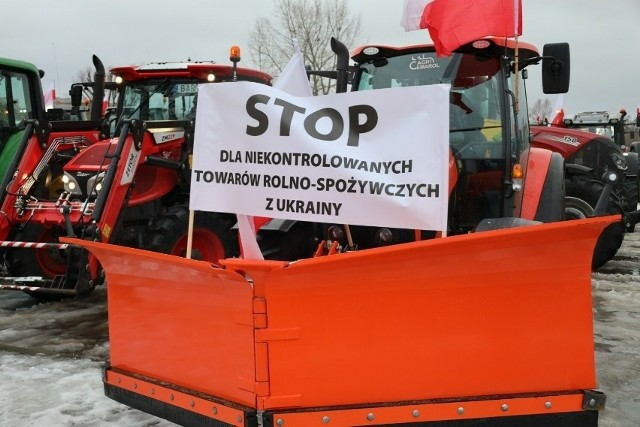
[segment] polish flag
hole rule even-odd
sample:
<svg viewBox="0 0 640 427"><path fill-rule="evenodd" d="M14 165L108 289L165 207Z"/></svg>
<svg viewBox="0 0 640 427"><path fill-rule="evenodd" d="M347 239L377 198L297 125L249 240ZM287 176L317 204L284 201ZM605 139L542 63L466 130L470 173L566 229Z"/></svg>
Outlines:
<svg viewBox="0 0 640 427"><path fill-rule="evenodd" d="M522 13L521 0L434 0L426 4L425 0L405 0L403 15L401 22L406 31L428 29L431 38L435 45L438 56L450 56L452 51L465 44L486 36L505 37L514 37L522 34Z"/></svg>
<svg viewBox="0 0 640 427"><path fill-rule="evenodd" d="M404 6L403 15L401 19L401 24L407 32L416 30L425 29L421 24L422 17L426 7L430 0L404 0Z"/></svg>
<svg viewBox="0 0 640 427"><path fill-rule="evenodd" d="M101 116L104 116L109 105L109 95L106 91L104 96L101 108Z"/></svg>
<svg viewBox="0 0 640 427"><path fill-rule="evenodd" d="M53 104L56 97L55 90L54 82L52 82L47 90L44 94L44 102L45 110L51 109L53 108Z"/></svg>
<svg viewBox="0 0 640 427"><path fill-rule="evenodd" d="M555 127L563 127L564 125L563 95L561 93L556 100L556 103L554 109L554 116L550 123L550 126Z"/></svg>

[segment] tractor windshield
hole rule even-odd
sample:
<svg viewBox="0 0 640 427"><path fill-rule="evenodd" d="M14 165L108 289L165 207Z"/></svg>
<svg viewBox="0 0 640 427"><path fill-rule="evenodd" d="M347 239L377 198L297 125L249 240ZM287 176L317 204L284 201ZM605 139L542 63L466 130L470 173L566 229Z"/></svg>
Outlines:
<svg viewBox="0 0 640 427"><path fill-rule="evenodd" d="M22 73L10 71L2 71L0 75L0 126L7 127L24 126L24 121L30 118L34 118L33 113L33 108L31 102L28 76Z"/></svg>
<svg viewBox="0 0 640 427"><path fill-rule="evenodd" d="M506 75L504 71L507 67L500 55L486 56L477 54L455 53L449 57L437 57L435 52L421 51L374 58L360 64L353 85L353 90L361 90L439 84L451 84L449 111L450 147L457 161L459 177L454 203L458 207L449 208L455 218L450 226L462 230L469 230L482 218L507 216L513 208L513 203L506 203L510 195L505 189L505 175L510 172L511 157L518 158L528 144L528 139L522 136L529 128L518 119L511 121L516 115L513 110L513 94L519 92L514 90L514 74ZM521 82L520 92L524 94L524 86ZM518 115L527 118L526 111Z"/></svg>
<svg viewBox="0 0 640 427"><path fill-rule="evenodd" d="M437 84L451 84L450 111L450 140L452 148L457 155L464 158L473 157L479 153L467 146L469 141L496 143L481 152L483 158L502 158L502 153L500 149L502 134L501 109L502 100L500 88L499 72L501 68L498 58L481 58L474 55L456 53L452 57L438 58L434 52L422 52L381 59L360 65L360 78L358 82L357 90Z"/></svg>
<svg viewBox="0 0 640 427"><path fill-rule="evenodd" d="M191 81L169 80L164 79L156 81L136 81L128 83L123 92L121 104L121 111L122 117L146 120L179 120L195 118L195 111L198 83Z"/></svg>

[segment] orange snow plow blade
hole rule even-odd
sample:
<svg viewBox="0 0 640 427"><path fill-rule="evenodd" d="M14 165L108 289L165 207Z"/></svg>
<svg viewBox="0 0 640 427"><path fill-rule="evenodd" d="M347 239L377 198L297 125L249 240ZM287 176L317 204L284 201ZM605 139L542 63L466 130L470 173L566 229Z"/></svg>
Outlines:
<svg viewBox="0 0 640 427"><path fill-rule="evenodd" d="M105 389L110 397L176 422L176 411L233 425L251 425L256 413L291 425L347 425L369 425L559 414L579 416L575 425L597 425L597 410L602 408L604 396L591 390L596 387L591 292L591 258L595 243L603 228L620 217L612 216L483 232L288 262L228 259L221 268L205 262L76 239L60 240L83 246L95 254L106 271L111 361L105 372Z"/></svg>

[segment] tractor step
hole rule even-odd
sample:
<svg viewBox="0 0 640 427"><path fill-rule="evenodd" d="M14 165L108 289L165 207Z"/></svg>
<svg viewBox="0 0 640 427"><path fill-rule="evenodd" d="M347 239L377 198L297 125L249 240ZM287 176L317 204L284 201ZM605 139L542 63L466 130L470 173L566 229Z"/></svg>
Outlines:
<svg viewBox="0 0 640 427"><path fill-rule="evenodd" d="M21 249L32 249L36 250L49 249L67 250L68 264L65 274L57 275L53 278L36 276L0 276L0 290L13 290L25 292L34 296L45 295L61 297L73 297L85 295L91 292L93 288L93 283L89 281L85 281L81 283L78 279L78 266L82 258L82 249L78 246L64 243L28 242L20 241L0 241L0 248Z"/></svg>
<svg viewBox="0 0 640 427"><path fill-rule="evenodd" d="M64 275L59 275L52 280L36 276L14 277L4 277L0 278L0 290L9 290L22 291L31 294L46 294L72 297L77 295L76 289L65 287L66 280Z"/></svg>

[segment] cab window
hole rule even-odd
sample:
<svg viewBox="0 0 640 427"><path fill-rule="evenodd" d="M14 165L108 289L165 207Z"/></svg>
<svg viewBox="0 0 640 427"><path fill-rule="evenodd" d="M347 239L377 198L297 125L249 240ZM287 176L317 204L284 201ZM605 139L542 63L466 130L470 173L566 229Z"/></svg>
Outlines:
<svg viewBox="0 0 640 427"><path fill-rule="evenodd" d="M8 71L3 71L0 75L0 125L13 127L19 125L23 126L25 120L33 118L33 106L29 94L29 81L26 74Z"/></svg>

